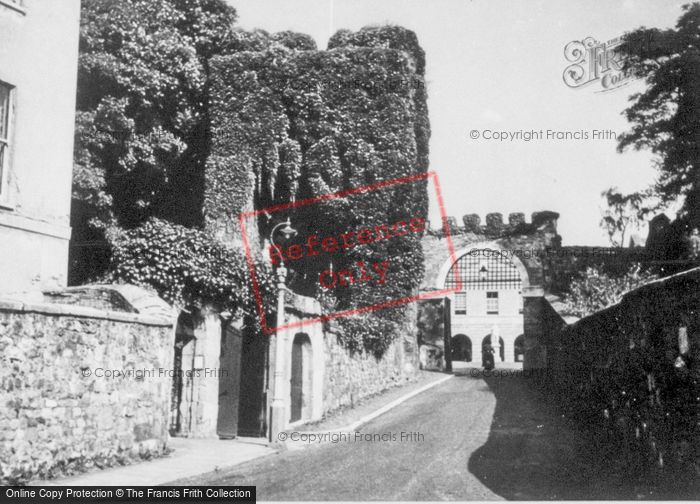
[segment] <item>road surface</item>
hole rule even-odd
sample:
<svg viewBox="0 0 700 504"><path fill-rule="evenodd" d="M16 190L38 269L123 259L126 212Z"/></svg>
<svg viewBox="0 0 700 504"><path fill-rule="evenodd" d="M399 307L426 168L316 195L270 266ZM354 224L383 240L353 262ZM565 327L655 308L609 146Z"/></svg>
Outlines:
<svg viewBox="0 0 700 504"><path fill-rule="evenodd" d="M564 418L527 384L529 378L509 373L504 377L484 379L477 370L468 370L404 403L343 438L336 437L338 443L327 443L263 458L227 470L177 482L181 484L226 485L256 485L258 500L453 500L544 499L661 498L643 485L634 487L616 468L620 463L607 460L595 451L595 444L571 422Z"/></svg>

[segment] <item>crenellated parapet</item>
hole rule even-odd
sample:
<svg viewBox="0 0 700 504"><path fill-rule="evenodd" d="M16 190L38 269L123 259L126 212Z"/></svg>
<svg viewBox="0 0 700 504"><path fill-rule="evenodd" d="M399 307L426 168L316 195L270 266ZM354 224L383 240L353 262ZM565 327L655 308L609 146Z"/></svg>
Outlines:
<svg viewBox="0 0 700 504"><path fill-rule="evenodd" d="M485 238L497 238L515 235L526 235L542 233L557 235L557 223L560 215L556 212L550 211L537 211L532 213L530 221L526 221L526 214L522 212L512 212L505 223L503 213L493 212L486 214L483 220L480 215L475 213L465 214L462 218L462 226L459 225L457 218L450 216L445 218L442 226L433 226L429 228L429 233L435 236L443 236L445 221L451 234L470 234L479 235Z"/></svg>
<svg viewBox="0 0 700 504"><path fill-rule="evenodd" d="M521 224L525 224L526 222L525 214L521 212L517 212L515 213L510 213L509 216L509 225L513 226L517 226Z"/></svg>
<svg viewBox="0 0 700 504"><path fill-rule="evenodd" d="M476 233L480 232L481 226L481 217L477 214L468 214L463 216L464 229L468 232L472 232Z"/></svg>

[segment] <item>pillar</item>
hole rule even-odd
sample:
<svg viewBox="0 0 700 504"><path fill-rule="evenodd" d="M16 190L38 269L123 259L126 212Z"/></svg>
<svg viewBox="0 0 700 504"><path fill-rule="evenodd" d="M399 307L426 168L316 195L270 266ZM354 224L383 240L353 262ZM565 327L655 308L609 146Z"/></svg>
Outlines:
<svg viewBox="0 0 700 504"><path fill-rule="evenodd" d="M196 318L196 325L194 329L195 340L183 348L182 363L182 371L186 373L183 377L183 393L187 401L192 403L192 416L188 418L187 413L183 417L184 427L192 437L216 437L217 422L218 416L219 382L215 370L219 370L219 364L221 337L221 322L218 314L210 310L202 309Z"/></svg>
<svg viewBox="0 0 700 504"><path fill-rule="evenodd" d="M542 319L544 312L544 290L540 287L530 287L523 290L524 334L524 356L523 369L542 369L546 368L546 350L543 344L544 338L544 323Z"/></svg>
<svg viewBox="0 0 700 504"><path fill-rule="evenodd" d="M491 345L493 349L494 353L494 362L501 362L500 355L500 331L499 326L495 324L492 328L490 337Z"/></svg>
<svg viewBox="0 0 700 504"><path fill-rule="evenodd" d="M511 334L503 337L504 343L504 362L510 363L515 362L514 349L514 342L515 336Z"/></svg>

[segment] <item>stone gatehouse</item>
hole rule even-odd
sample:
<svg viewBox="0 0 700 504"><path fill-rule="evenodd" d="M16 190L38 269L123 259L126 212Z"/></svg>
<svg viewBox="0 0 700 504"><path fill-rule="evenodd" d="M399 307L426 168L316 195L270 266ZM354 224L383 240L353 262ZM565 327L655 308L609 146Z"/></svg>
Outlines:
<svg viewBox="0 0 700 504"><path fill-rule="evenodd" d="M533 212L529 223L523 213L510 213L507 224L500 213L488 213L484 225L477 214L464 215L462 227L454 217L447 218L443 228L431 228L422 240L426 269L426 274L420 290L426 292L442 289L457 289L443 300L439 311L445 331L441 334L419 329L420 344L431 349L434 354L443 355L446 366L451 360L481 363L482 347L489 342L495 351L496 362L526 362L526 366L538 366L542 361L543 346L539 345L541 305L544 298L546 278L543 261L549 251L559 249L562 239L557 233L557 221L559 214L549 211ZM445 225L449 229L455 252L452 258L445 245ZM425 313L427 302L421 302L421 310Z"/></svg>

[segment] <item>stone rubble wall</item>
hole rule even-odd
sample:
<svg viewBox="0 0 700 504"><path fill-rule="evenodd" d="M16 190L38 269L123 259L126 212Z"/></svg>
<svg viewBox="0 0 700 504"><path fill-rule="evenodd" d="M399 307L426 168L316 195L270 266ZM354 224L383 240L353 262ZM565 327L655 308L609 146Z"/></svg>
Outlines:
<svg viewBox="0 0 700 504"><path fill-rule="evenodd" d="M351 352L340 344L335 333L331 330L325 332L325 363L323 401L323 409L324 413L343 407L352 407L360 400L396 386L402 385L414 380L419 369L419 355L415 323L411 323L417 315L417 305L414 303L407 305L407 321L403 330L403 337L396 340L379 360L370 354Z"/></svg>
<svg viewBox="0 0 700 504"><path fill-rule="evenodd" d="M415 376L415 365L410 369L403 369L402 362L402 342L398 341L389 348L380 361L370 354L351 353L340 344L333 333L327 333L325 338L326 346L326 355L325 384L323 396L323 411L328 412L343 407L353 407L359 400L387 389L407 383Z"/></svg>
<svg viewBox="0 0 700 504"><path fill-rule="evenodd" d="M626 294L620 303L557 330L545 331L547 367L538 378L543 389L551 399L562 406L567 415L580 421L592 430L601 444L622 459L627 469L638 474L664 469L681 481L684 477L697 478L700 466L700 267L692 270L648 284Z"/></svg>
<svg viewBox="0 0 700 504"><path fill-rule="evenodd" d="M163 454L166 450L170 401L173 337L172 324L165 319L131 313L106 312L91 308L47 304L31 305L15 302L0 302L0 457L0 484L23 484L38 478L43 479ZM131 375L107 377L113 370L131 370Z"/></svg>

